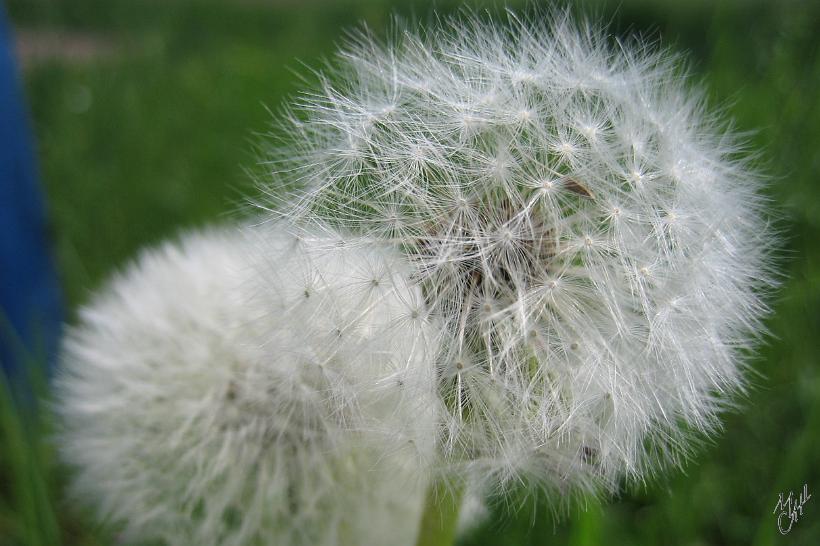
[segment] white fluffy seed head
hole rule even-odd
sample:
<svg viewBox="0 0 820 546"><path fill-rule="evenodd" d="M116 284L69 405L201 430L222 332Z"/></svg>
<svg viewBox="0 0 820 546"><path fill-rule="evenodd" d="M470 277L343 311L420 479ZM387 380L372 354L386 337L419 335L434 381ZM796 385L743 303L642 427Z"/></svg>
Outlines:
<svg viewBox="0 0 820 546"><path fill-rule="evenodd" d="M717 414L743 385L743 356L761 331L765 291L773 285L769 257L773 243L758 190L762 179L742 156L738 141L707 112L701 95L686 84L676 58L636 42L614 44L591 25L576 25L560 12L547 23L523 20L512 14L501 24L468 16L465 22L447 21L421 34L404 29L386 46L364 32L339 54L335 67L294 107L285 124L288 141L272 151L274 208L299 221L345 226L371 238L392 242L409 256L429 309L442 320L445 337L437 356L440 395L448 410L440 449L446 463L497 486L525 476L564 492L615 486L622 477L641 479L667 462L677 463L688 452L692 433L713 432Z"/></svg>
<svg viewBox="0 0 820 546"><path fill-rule="evenodd" d="M407 285L403 258L374 244L370 249L328 233L291 233L277 225L248 229L248 236L230 229L196 233L147 252L115 279L81 313L79 325L71 329L64 343L61 371L56 381L56 407L62 427L59 438L63 459L76 469L72 490L97 507L101 516L123 525L125 541L159 540L165 544L237 545L260 544L413 544L426 488L425 466L434 443L434 379L427 354L430 325L423 319L410 317L422 302L419 291Z"/></svg>

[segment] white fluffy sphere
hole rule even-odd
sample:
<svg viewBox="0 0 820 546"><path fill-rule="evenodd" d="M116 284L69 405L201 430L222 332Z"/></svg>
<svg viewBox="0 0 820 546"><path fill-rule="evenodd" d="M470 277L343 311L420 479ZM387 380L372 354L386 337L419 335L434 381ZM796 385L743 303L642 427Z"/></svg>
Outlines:
<svg viewBox="0 0 820 546"><path fill-rule="evenodd" d="M591 25L574 25L563 13L545 23L510 17L500 25L468 16L465 22L446 21L426 32L399 31L387 46L363 34L339 54L335 67L320 77L320 87L304 95L284 124L289 140L273 150L273 181L268 192L288 217L346 227L373 239L389 241L409 255L428 307L444 322L445 339L438 354L440 396L450 411L440 448L446 462L495 485L526 476L563 491L615 486L622 476L639 480L655 469L686 454L693 433L712 432L718 425L717 414L743 385L743 356L760 332L764 293L772 284L768 257L773 243L758 192L760 177L741 154L737 139L708 112L701 95L687 86L676 58L636 42L614 44Z"/></svg>
<svg viewBox="0 0 820 546"><path fill-rule="evenodd" d="M421 295L405 281L407 267L399 256L374 244L366 249L327 233L301 233L298 237L277 226L251 228L249 237L229 228L193 234L145 253L91 300L64 342L56 405L62 427L59 438L63 459L75 468L73 491L96 506L100 515L122 525L126 541L157 540L169 545L250 545L413 544L428 479L423 467L434 443L434 380L427 351L431 331L420 311Z"/></svg>

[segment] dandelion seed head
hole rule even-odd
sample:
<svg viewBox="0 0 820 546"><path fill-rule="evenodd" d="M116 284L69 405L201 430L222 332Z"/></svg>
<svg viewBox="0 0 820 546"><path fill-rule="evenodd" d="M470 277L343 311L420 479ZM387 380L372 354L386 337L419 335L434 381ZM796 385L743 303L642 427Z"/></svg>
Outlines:
<svg viewBox="0 0 820 546"><path fill-rule="evenodd" d="M566 12L554 12L545 23L510 14L505 22L490 22L470 15L421 32L403 29L386 45L364 33L347 46L321 93L310 95L300 107L302 138L281 148L274 159L277 177L290 189L275 206L294 221L342 226L370 238L388 240L408 256L430 313L441 321L438 390L447 410L440 446L445 463L500 486L526 477L563 492L614 489L622 478L640 481L668 463L679 463L691 451L693 433L713 433L719 426L718 415L743 388L744 353L759 339L767 292L774 285L770 256L774 244L759 191L762 181L739 142L708 110L702 93L690 86L677 56L635 41L613 44L602 29L572 22ZM367 160L352 169L333 144L347 140L347 121L374 96L391 98L390 123L374 126L366 145ZM425 149L425 161L408 168L401 158ZM407 222L392 222L394 210L407 211Z"/></svg>
<svg viewBox="0 0 820 546"><path fill-rule="evenodd" d="M73 493L96 508L101 518L122 526L125 542L158 541L165 544L239 545L277 543L299 545L414 543L425 494L427 471L435 437L434 380L427 352L432 325L407 318L424 304L418 289L408 285L405 261L397 252L330 232L302 231L295 236L280 224L194 233L146 252L107 285L80 313L80 321L66 336L56 388L61 456L74 470Z"/></svg>

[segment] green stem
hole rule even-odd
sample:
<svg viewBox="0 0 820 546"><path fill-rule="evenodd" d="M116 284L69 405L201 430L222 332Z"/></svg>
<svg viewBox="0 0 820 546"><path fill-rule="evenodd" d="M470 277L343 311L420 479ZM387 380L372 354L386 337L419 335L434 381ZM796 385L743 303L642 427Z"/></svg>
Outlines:
<svg viewBox="0 0 820 546"><path fill-rule="evenodd" d="M445 486L441 481L437 481L429 486L422 516L416 546L452 546L455 540L457 523L462 497L462 491L457 488Z"/></svg>

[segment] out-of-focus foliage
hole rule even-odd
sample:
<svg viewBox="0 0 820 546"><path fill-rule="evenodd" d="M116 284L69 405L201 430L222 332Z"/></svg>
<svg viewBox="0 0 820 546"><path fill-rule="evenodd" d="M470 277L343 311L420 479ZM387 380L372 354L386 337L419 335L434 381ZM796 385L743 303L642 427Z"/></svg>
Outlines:
<svg viewBox="0 0 820 546"><path fill-rule="evenodd" d="M294 72L306 73L300 62L316 68L359 19L378 31L387 27L392 12L425 20L433 9L427 3L390 1L267 0L7 0L7 9L20 37L27 95L32 113L60 269L70 305L80 305L103 279L141 246L172 234L179 228L217 221L253 192L244 168L254 168L254 133L268 131L270 115L301 84ZM749 138L771 176L772 205L781 211L783 287L769 323L773 335L755 362L755 386L738 411L725 417L726 433L701 451L683 472L659 479L603 505L574 511L556 523L539 500L527 499L510 511L499 505L488 520L462 541L463 546L575 544L820 544L820 496L813 495L787 537L779 535L774 510L780 492L820 489L820 193L815 189L820 180L820 4L813 2L625 0L618 2L581 2L578 10L611 21L618 36L638 31L691 57L692 82L706 84L710 97ZM57 466L47 441L48 423L13 409L5 392L0 410L0 545L54 545L58 534L64 544L108 544L113 540L62 494L65 470ZM438 11L454 11L456 2L437 2Z"/></svg>

